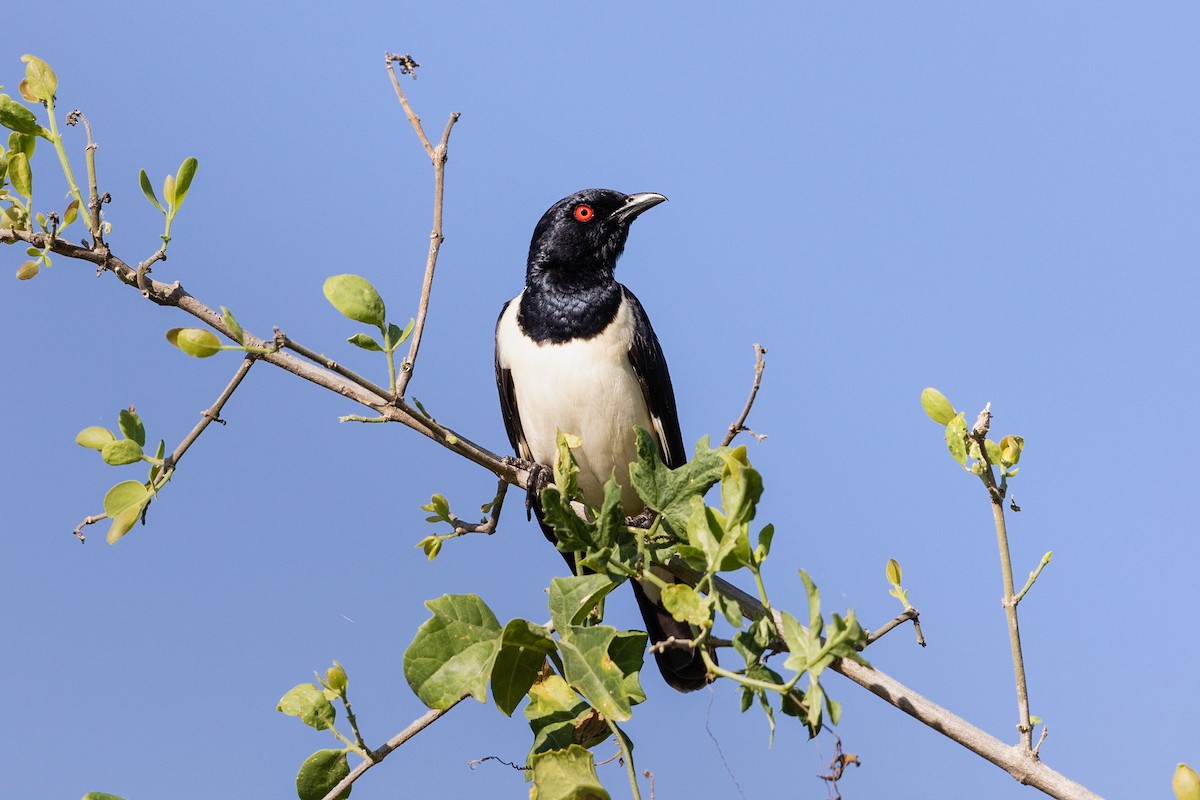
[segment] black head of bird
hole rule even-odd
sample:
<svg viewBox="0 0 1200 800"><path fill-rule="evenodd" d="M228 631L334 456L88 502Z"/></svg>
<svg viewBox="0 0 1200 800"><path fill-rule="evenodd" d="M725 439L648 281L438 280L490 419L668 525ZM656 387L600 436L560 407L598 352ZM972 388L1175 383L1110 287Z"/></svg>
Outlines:
<svg viewBox="0 0 1200 800"><path fill-rule="evenodd" d="M616 262L624 248L632 222L641 213L666 200L665 196L655 193L639 193L630 195L606 189L587 189L575 193L557 202L544 213L534 230L527 263L527 282L531 287L545 282L557 289L585 288L611 283Z"/></svg>

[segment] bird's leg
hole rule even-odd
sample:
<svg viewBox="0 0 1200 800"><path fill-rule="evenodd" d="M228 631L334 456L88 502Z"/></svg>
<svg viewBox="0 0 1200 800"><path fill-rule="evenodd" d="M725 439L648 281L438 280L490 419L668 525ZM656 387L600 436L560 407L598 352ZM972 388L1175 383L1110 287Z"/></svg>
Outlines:
<svg viewBox="0 0 1200 800"><path fill-rule="evenodd" d="M530 475L527 487L526 506L527 520L532 519L533 508L539 502L541 493L553 481L553 473L551 469L542 464L534 463Z"/></svg>

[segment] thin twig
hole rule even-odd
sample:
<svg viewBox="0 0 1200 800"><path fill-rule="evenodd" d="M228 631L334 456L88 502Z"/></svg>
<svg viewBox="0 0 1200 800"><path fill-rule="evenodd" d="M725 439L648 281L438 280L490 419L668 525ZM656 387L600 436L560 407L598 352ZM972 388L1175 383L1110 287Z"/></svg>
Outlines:
<svg viewBox="0 0 1200 800"><path fill-rule="evenodd" d="M992 416L989 402L981 412L969 435L976 444L981 476L989 496L997 538L1004 594L1002 603L1007 619L1017 697L1019 721L1017 725L1023 747L1035 761L1037 757L1033 750L1032 729L1030 718L1028 689L1020 636L1011 557L1003 505L1004 493L996 483L992 465L987 453L986 438Z"/></svg>
<svg viewBox="0 0 1200 800"><path fill-rule="evenodd" d="M450 116L438 145L431 155L434 169L434 195L433 224L421 293L407 358L402 362L395 395L403 397L413 374L415 363L422 338L440 246L444 240L443 229L443 204L448 141L453 127L460 114L455 111ZM404 105L406 114L412 113L405 101ZM404 96L397 86L397 91L402 100ZM422 132L422 140L428 146ZM415 124L419 129L419 121Z"/></svg>
<svg viewBox="0 0 1200 800"><path fill-rule="evenodd" d="M446 714L466 698L471 696L469 692L462 695L446 708L431 710L412 722L409 726L395 735L379 748L370 753L370 757L362 762L326 794L323 800L335 800L364 773L410 739Z"/></svg>
<svg viewBox="0 0 1200 800"><path fill-rule="evenodd" d="M170 472L174 470L178 462L190 447L213 421L221 421L220 414L224 406L236 390L257 359L255 356L247 355L239 365L232 378L212 406L202 412L201 419L177 447L170 456L164 460L163 476L159 479L164 483Z"/></svg>
<svg viewBox="0 0 1200 800"><path fill-rule="evenodd" d="M1036 581L1045 567L1049 565L1053 555L1052 551L1048 551L1044 555L1036 569L1031 572L1026 582L1020 591L1014 596L1013 601L1014 605L1019 604Z"/></svg>
<svg viewBox="0 0 1200 800"><path fill-rule="evenodd" d="M432 159L434 158L434 150L422 127L419 117L413 112L401 87L393 66L394 61L400 63L401 73L412 76L415 80L416 75L415 71L420 65L408 54L399 55L397 54L385 53L386 65L393 87L409 121L417 134L428 156Z"/></svg>
<svg viewBox="0 0 1200 800"><path fill-rule="evenodd" d="M489 513L487 519L479 523L469 523L451 514L451 520L454 527L454 533L460 535L472 533L483 533L489 535L495 533L509 484L504 479L500 479L497 488L497 492L489 506Z"/></svg>
<svg viewBox="0 0 1200 800"><path fill-rule="evenodd" d="M917 638L920 646L925 647L926 643L920 629L919 622L919 611L914 608L910 607L903 612L871 633L867 639L867 645L872 644L894 628L911 619L917 632Z"/></svg>
<svg viewBox="0 0 1200 800"><path fill-rule="evenodd" d="M744 426L750 412L761 384L763 374L765 367L765 355L768 351L760 344L755 342L754 347L756 358L754 380L747 400L739 417L729 426L728 431L721 443L721 447L728 446L739 433L744 431L748 432L760 443L766 438L766 434L755 434Z"/></svg>

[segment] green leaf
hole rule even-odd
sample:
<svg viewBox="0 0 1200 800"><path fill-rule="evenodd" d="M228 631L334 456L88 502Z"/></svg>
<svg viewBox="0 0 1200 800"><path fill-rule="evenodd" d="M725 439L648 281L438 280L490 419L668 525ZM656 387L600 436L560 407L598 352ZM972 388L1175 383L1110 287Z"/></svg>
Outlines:
<svg viewBox="0 0 1200 800"><path fill-rule="evenodd" d="M221 306L222 318L224 324L228 328L234 339L239 344L244 344L245 335L244 331L232 313L228 308Z"/></svg>
<svg viewBox="0 0 1200 800"><path fill-rule="evenodd" d="M23 56L21 60L26 63L26 75L20 86L22 94L29 100L47 103L53 101L57 86L57 79L55 74L46 62L39 58L28 54Z"/></svg>
<svg viewBox="0 0 1200 800"><path fill-rule="evenodd" d="M959 413L946 424L945 435L945 440L950 453L960 465L965 467L967 462L967 444L966 440L967 428L963 412Z"/></svg>
<svg viewBox="0 0 1200 800"><path fill-rule="evenodd" d="M27 158L32 159L36 146L37 136L13 132L9 134L8 143L8 148L10 151L23 152Z"/></svg>
<svg viewBox="0 0 1200 800"><path fill-rule="evenodd" d="M325 680L329 687L339 694L344 693L348 686L348 678L343 666L339 662L335 660L332 666L326 670Z"/></svg>
<svg viewBox="0 0 1200 800"><path fill-rule="evenodd" d="M115 485L107 493L104 500L104 512L112 521L106 537L108 543L113 544L128 532L139 519L144 508L151 500L152 495L145 485L137 481L130 480Z"/></svg>
<svg viewBox="0 0 1200 800"><path fill-rule="evenodd" d="M365 350L374 351L383 351L383 349L373 338L366 334L359 332L348 338L348 342Z"/></svg>
<svg viewBox="0 0 1200 800"><path fill-rule="evenodd" d="M296 777L296 788L299 800L321 800L350 773L346 750L325 749L316 752L304 761ZM352 787L348 788L337 796L336 800L349 797Z"/></svg>
<svg viewBox="0 0 1200 800"><path fill-rule="evenodd" d="M161 212L165 214L167 212L160 203L156 196L147 174L143 168L139 173L139 183L142 191L146 198Z"/></svg>
<svg viewBox="0 0 1200 800"><path fill-rule="evenodd" d="M144 447L145 443L145 430L139 415L135 412L129 409L122 409L119 413L119 427L125 438L136 442L140 447Z"/></svg>
<svg viewBox="0 0 1200 800"><path fill-rule="evenodd" d="M548 655L556 651L556 643L549 630L542 626L534 624L522 619L513 619L503 629L500 649L495 659L491 675L492 694L497 706L505 715L510 716L523 697L528 693L536 680Z"/></svg>
<svg viewBox="0 0 1200 800"><path fill-rule="evenodd" d="M631 630L629 631L618 631L608 649L608 656L619 671L624 675L623 688L630 701L634 705L645 701L646 697L640 683L640 672L643 666L648 644L648 635L642 631Z"/></svg>
<svg viewBox="0 0 1200 800"><path fill-rule="evenodd" d="M685 622L697 627L711 627L710 609L708 603L702 595L693 588L685 584L672 584L663 589L661 595L663 607L678 621Z"/></svg>
<svg viewBox="0 0 1200 800"><path fill-rule="evenodd" d="M83 796L82 800L124 800L124 798L111 794L100 792L90 792Z"/></svg>
<svg viewBox="0 0 1200 800"><path fill-rule="evenodd" d="M536 754L530 759L537 800L610 800L610 795L602 786L597 775L592 754L578 745L571 745L565 750L553 750Z"/></svg>
<svg viewBox="0 0 1200 800"><path fill-rule="evenodd" d="M7 156L8 178L14 189L23 196L28 197L32 196L32 176L28 157L23 152L10 152Z"/></svg>
<svg viewBox="0 0 1200 800"><path fill-rule="evenodd" d="M722 509L726 517L726 530L747 523L754 518L757 503L761 497L763 490L761 475L749 465L745 446L739 446L726 454L721 481Z"/></svg>
<svg viewBox="0 0 1200 800"><path fill-rule="evenodd" d="M727 597L719 593L716 595L719 608L730 625L736 629L740 629L743 624L743 620L741 609L736 600Z"/></svg>
<svg viewBox="0 0 1200 800"><path fill-rule="evenodd" d="M19 133L42 137L48 140L51 139L51 133L40 125L32 111L6 94L0 94L0 125L11 130Z"/></svg>
<svg viewBox="0 0 1200 800"><path fill-rule="evenodd" d="M394 324L389 323L387 327L387 334L385 338L387 351L393 351L411 335L415 325L415 320L411 318L403 330Z"/></svg>
<svg viewBox="0 0 1200 800"><path fill-rule="evenodd" d="M198 166L198 161L192 156L183 161L174 179L174 209L177 213L187 194Z"/></svg>
<svg viewBox="0 0 1200 800"><path fill-rule="evenodd" d="M898 586L902 581L902 573L900 564L896 559L890 558L887 563L886 568L886 572L887 578L890 584Z"/></svg>
<svg viewBox="0 0 1200 800"><path fill-rule="evenodd" d="M386 312L384 302L375 288L365 279L357 275L343 274L328 278L323 285L324 295L333 306L345 316L353 320L378 327L382 329L385 323Z"/></svg>
<svg viewBox="0 0 1200 800"><path fill-rule="evenodd" d="M722 449L710 449L707 436L697 443L692 460L674 471L664 465L659 455L657 445L648 432L638 427L636 434L638 460L630 466L631 483L648 507L660 513L675 532L681 532L686 528L691 512L692 497L701 497L720 480L725 464Z"/></svg>
<svg viewBox="0 0 1200 800"><path fill-rule="evenodd" d="M619 584L613 581L606 574L591 574L579 576L552 579L549 592L549 605L551 616L555 626L560 632L582 623L598 603Z"/></svg>
<svg viewBox="0 0 1200 800"><path fill-rule="evenodd" d="M120 466L135 463L142 460L143 451L138 442L130 439L121 439L106 443L100 451L104 462L113 466Z"/></svg>
<svg viewBox="0 0 1200 800"><path fill-rule="evenodd" d="M611 732L601 716L557 674L549 673L530 687L529 702L525 710L525 715L535 735L529 756L550 750L563 750L573 744L591 747L606 740Z"/></svg>
<svg viewBox="0 0 1200 800"><path fill-rule="evenodd" d="M1023 451L1024 441L1023 437L1010 435L1004 437L1000 443L1001 456L1000 457L1001 462L1007 466L1015 466L1019 461Z"/></svg>
<svg viewBox="0 0 1200 800"><path fill-rule="evenodd" d="M985 439L985 445L988 462L993 465L997 465L1001 462L1002 452L1001 447L990 439Z"/></svg>
<svg viewBox="0 0 1200 800"><path fill-rule="evenodd" d="M80 431L75 440L77 444L87 448L102 451L105 445L115 440L115 435L108 429L98 426L92 426Z"/></svg>
<svg viewBox="0 0 1200 800"><path fill-rule="evenodd" d="M921 404L927 415L935 422L941 425L946 425L954 418L956 413L951 403L941 392L934 388L928 387L921 391Z"/></svg>
<svg viewBox="0 0 1200 800"><path fill-rule="evenodd" d="M607 626L581 627L575 626L560 630L559 648L562 658L565 679L599 711L612 721L621 722L630 719L633 700L628 691L624 674L610 656L609 647L613 642L617 632L614 628Z"/></svg>
<svg viewBox="0 0 1200 800"><path fill-rule="evenodd" d="M493 664L501 645L502 630L493 613L477 595L444 595L424 604L435 615L421 625L414 639L404 653L404 672L409 685L421 700L430 708L448 708L466 692L481 702L485 701L487 684Z"/></svg>
<svg viewBox="0 0 1200 800"><path fill-rule="evenodd" d="M76 199L72 199L64 211L62 227L65 227L73 223L78 217L78 212L80 205L79 201Z"/></svg>
<svg viewBox="0 0 1200 800"><path fill-rule="evenodd" d="M298 717L301 721L317 730L325 730L332 726L336 717L336 710L320 689L313 683L304 683L294 687L282 697L277 706L277 710L287 715Z"/></svg>
<svg viewBox="0 0 1200 800"><path fill-rule="evenodd" d="M186 354L198 358L206 358L214 355L221 350L220 340L210 331L194 328L176 328L168 331L165 336L171 344L177 347Z"/></svg>
<svg viewBox="0 0 1200 800"><path fill-rule="evenodd" d="M1172 779L1172 788L1177 800L1200 800L1200 775L1187 764L1179 763Z"/></svg>
<svg viewBox="0 0 1200 800"><path fill-rule="evenodd" d="M175 205L175 180L173 175L167 175L164 179L162 190L164 202L167 204L167 216L172 218L176 210Z"/></svg>
<svg viewBox="0 0 1200 800"><path fill-rule="evenodd" d="M769 554L775 530L773 524L768 523L760 532L758 539L758 545L755 549L754 554L754 559L757 564L761 564L765 561Z"/></svg>

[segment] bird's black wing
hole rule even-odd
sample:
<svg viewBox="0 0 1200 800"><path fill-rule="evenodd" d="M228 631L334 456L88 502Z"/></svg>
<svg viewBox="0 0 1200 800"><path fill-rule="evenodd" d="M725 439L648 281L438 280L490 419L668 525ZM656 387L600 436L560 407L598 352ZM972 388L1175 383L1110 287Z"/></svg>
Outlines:
<svg viewBox="0 0 1200 800"><path fill-rule="evenodd" d="M660 345L642 305L628 288L622 286L623 296L634 322L634 337L629 353L629 358L639 382L655 428L651 433L655 436L664 462L669 468L676 469L688 461L682 438L672 385L667 365Z"/></svg>
<svg viewBox="0 0 1200 800"><path fill-rule="evenodd" d="M503 419L509 440L515 453L526 460L530 458L529 449L526 445L517 404L514 386L510 370L501 367L499 355L499 339L497 338L495 358L495 370L497 387ZM509 305L510 301L505 304L497 321L497 330Z"/></svg>

